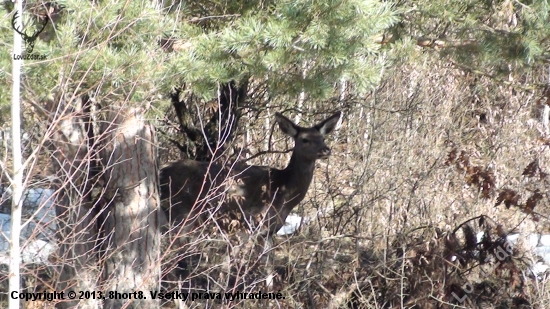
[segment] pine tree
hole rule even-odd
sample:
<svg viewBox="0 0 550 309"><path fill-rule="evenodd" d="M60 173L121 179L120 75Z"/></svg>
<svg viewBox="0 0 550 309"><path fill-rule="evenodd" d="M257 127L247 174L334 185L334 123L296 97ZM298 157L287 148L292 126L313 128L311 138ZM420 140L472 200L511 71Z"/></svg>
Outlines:
<svg viewBox="0 0 550 309"><path fill-rule="evenodd" d="M132 221L130 212L113 207L112 199L130 200L125 190L119 190L120 182L109 190L114 165L124 163L120 157L107 162L100 149L110 149L117 136L112 133L128 127L115 114L126 115L140 111L129 118L143 119L143 115L162 116L159 111L167 107L174 89L199 98L203 104L211 100L233 102L248 95L249 83L265 84L270 96L291 96L306 92L311 98L327 98L334 92L336 83L343 81L349 82L357 92L363 93L375 86L380 79L384 64L379 35L398 20L389 2L346 0L292 1L195 1L175 2L169 5L164 2L124 1L113 2L68 0L56 2L28 1L25 19L30 25L48 16L50 23L36 41L33 53L45 56L45 60L25 61L23 99L27 109L27 124L40 124L41 132L34 137L46 144L51 165L62 191L57 202L62 225L68 239L74 236L78 251L65 244L60 255L70 262L75 261L71 271L66 272L64 286L77 279L75 290L94 290L98 265L90 265L90 272L83 276L84 263L98 263L107 251L107 258L117 255L109 250L130 250L123 241L133 231L106 230L119 224L98 225L94 220L99 218ZM11 20L1 21L0 40L7 47L11 42ZM4 85L10 85L9 58L3 56L0 77ZM113 231L117 234L103 243L116 242L99 253L93 243L98 237L110 235ZM224 111L221 103L216 112L224 115L236 110L229 103ZM123 282L117 282L119 288L133 287L126 273ZM9 87L0 87L0 100L9 96ZM102 183L108 191L104 196L93 189ZM154 209L148 206L142 209L145 214L155 214ZM148 256L158 258L158 247L154 247ZM123 264L133 261L121 261L121 266L130 271L134 265ZM139 150L127 143L129 153L137 154ZM100 305L94 301L84 304L92 308ZM6 3L7 14L11 14L12 8ZM0 120L7 119L2 108ZM59 306L72 307L75 303L66 303ZM151 205L156 202L148 201L138 205ZM104 280L112 280L108 274L104 273ZM240 98L234 97L234 90L238 90ZM72 213L66 214L63 209L73 209ZM147 167L156 168L152 160ZM136 301L132 306L143 307ZM78 235L70 234L85 231Z"/></svg>
<svg viewBox="0 0 550 309"><path fill-rule="evenodd" d="M400 2L398 9L402 12L402 22L393 28L394 41L411 39L420 46L435 48L441 55L464 69L495 78L502 78L511 73L518 73L523 70L532 70L535 66L547 64L550 60L549 37L550 8L547 1L530 1L526 2L510 1L472 1L408 1Z"/></svg>

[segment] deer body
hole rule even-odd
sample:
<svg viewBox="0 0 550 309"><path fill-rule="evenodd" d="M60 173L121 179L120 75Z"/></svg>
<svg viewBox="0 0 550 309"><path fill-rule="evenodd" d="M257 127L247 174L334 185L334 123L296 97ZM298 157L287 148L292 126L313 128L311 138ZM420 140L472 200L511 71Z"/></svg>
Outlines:
<svg viewBox="0 0 550 309"><path fill-rule="evenodd" d="M190 160L183 160L170 163L162 169L160 175L162 207L169 221L175 223L183 223L186 229L197 225L213 214L232 214L230 222L238 221L249 231L261 226L268 236L275 234L283 226L287 216L304 198L312 180L316 160L330 156L330 150L324 142L324 135L332 132L342 114L338 112L312 128L301 128L280 114L276 114L276 120L284 133L294 138L295 146L288 166L284 170L263 166L251 166L243 164L220 165Z"/></svg>

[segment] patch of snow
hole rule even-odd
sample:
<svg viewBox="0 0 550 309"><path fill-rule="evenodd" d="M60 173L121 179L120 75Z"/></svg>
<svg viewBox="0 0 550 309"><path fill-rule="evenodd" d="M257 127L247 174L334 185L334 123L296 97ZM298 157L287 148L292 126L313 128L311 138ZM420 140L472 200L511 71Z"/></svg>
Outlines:
<svg viewBox="0 0 550 309"><path fill-rule="evenodd" d="M544 263L540 262L536 262L531 268L531 270L535 276L538 276L544 274L550 267Z"/></svg>
<svg viewBox="0 0 550 309"><path fill-rule="evenodd" d="M276 234L282 236L286 235L290 235L296 232L300 227L302 223L302 221L306 222L306 220L303 220L303 217L294 214L290 214L290 215L286 217L285 224Z"/></svg>
<svg viewBox="0 0 550 309"><path fill-rule="evenodd" d="M535 276L541 275L545 272L550 268L550 235L538 234L530 234L525 239L525 244L528 250L541 259L545 262L536 262L531 266L531 270ZM519 233L507 235L506 240L511 244L515 246L521 238ZM481 242L485 232L479 232L476 236L478 243Z"/></svg>
<svg viewBox="0 0 550 309"><path fill-rule="evenodd" d="M49 257L56 249L54 234L57 228L55 219L56 215L52 196L54 191L50 189L32 188L26 191L23 196L23 213L21 235L21 243L22 249L21 256L24 263L46 263ZM0 213L0 264L9 264L9 242L11 235L11 214ZM2 201L9 202L11 193L9 189L1 188Z"/></svg>

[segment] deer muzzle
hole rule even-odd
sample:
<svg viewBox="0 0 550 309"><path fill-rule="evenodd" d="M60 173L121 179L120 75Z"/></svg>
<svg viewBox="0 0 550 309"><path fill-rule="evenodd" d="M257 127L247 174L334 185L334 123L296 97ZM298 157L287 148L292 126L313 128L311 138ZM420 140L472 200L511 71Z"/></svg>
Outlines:
<svg viewBox="0 0 550 309"><path fill-rule="evenodd" d="M331 154L331 150L327 147L325 147L319 151L318 155L319 159L324 159L328 158Z"/></svg>

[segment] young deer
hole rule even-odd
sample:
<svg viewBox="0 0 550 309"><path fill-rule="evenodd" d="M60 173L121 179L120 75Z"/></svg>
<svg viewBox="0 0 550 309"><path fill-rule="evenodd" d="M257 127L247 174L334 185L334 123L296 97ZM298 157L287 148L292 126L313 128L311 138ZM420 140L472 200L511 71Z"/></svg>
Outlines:
<svg viewBox="0 0 550 309"><path fill-rule="evenodd" d="M288 166L282 170L265 166L233 165L218 165L214 163L189 160L176 161L162 168L160 175L162 208L169 222L183 225L184 230L188 231L200 224L213 215L218 216L217 223L230 230L238 223L249 231L260 229L264 235L270 237L282 227L291 210L303 200L312 180L316 160L328 157L331 152L324 141L324 136L334 130L341 116L339 111L332 116L310 128L300 127L281 114L275 113L276 121L283 132L294 139L295 146ZM231 218L227 221L227 214Z"/></svg>

